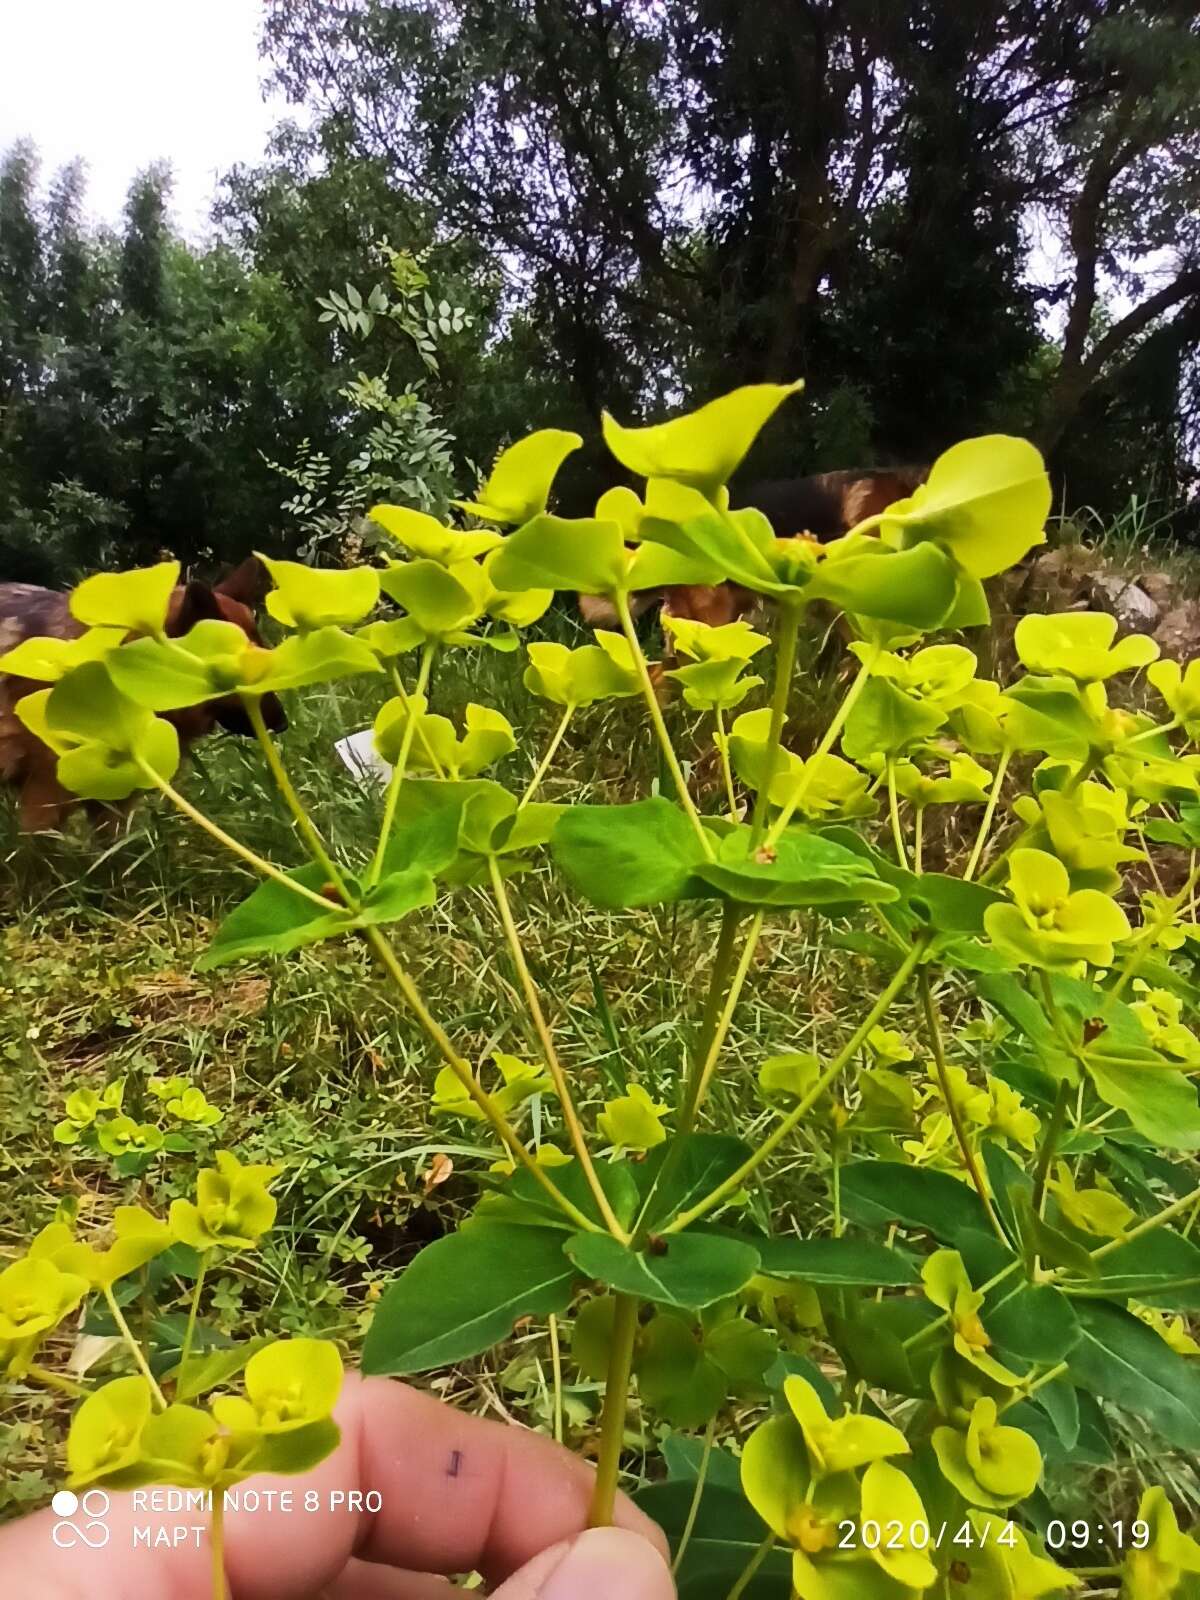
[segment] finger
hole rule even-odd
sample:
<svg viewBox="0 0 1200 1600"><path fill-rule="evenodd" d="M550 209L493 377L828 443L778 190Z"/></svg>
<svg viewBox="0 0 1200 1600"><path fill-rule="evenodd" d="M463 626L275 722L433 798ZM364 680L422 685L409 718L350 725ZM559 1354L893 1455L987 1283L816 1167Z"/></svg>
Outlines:
<svg viewBox="0 0 1200 1600"><path fill-rule="evenodd" d="M593 1470L560 1447L529 1432L461 1414L396 1381L350 1376L337 1410L343 1441L328 1459L302 1478L263 1477L238 1487L242 1509L227 1510L227 1569L234 1600L306 1600L337 1579L352 1556L420 1573L483 1572L492 1582L503 1579L548 1547L578 1534L585 1527ZM20 1571L27 1600L58 1600L102 1593L109 1600L207 1600L210 1588L207 1517L203 1512L155 1510L154 1490L113 1497L103 1549L80 1543L65 1549L54 1541L55 1517L47 1510L0 1532L0 1571ZM665 1542L657 1526L624 1499L618 1501L617 1521L664 1551ZM362 1510L363 1496L378 1495L378 1511Z"/></svg>
<svg viewBox="0 0 1200 1600"><path fill-rule="evenodd" d="M494 1595L494 1600L608 1600L617 1595L623 1600L675 1600L675 1586L663 1556L648 1542L634 1533L618 1528L590 1529L572 1541L550 1548L513 1575Z"/></svg>
<svg viewBox="0 0 1200 1600"><path fill-rule="evenodd" d="M557 1445L533 1433L459 1413L404 1385L368 1379L363 1386L369 1423L361 1438L360 1468L362 1484L387 1485L382 1511L371 1520L357 1553L371 1559L437 1572L481 1571L491 1582L505 1577L552 1544L580 1533L585 1526L594 1480L592 1468ZM618 1504L617 1521L666 1551L662 1532L624 1497Z"/></svg>
<svg viewBox="0 0 1200 1600"><path fill-rule="evenodd" d="M352 1559L337 1578L322 1593L321 1600L461 1600L462 1591L456 1588L444 1577L408 1572Z"/></svg>

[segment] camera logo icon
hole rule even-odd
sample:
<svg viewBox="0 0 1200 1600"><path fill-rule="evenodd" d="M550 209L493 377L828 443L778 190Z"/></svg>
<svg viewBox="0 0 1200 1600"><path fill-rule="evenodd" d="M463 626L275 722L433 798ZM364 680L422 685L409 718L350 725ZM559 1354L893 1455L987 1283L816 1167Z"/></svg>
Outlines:
<svg viewBox="0 0 1200 1600"><path fill-rule="evenodd" d="M59 1549L71 1549L82 1545L92 1549L103 1549L109 1542L111 1532L104 1522L111 1504L109 1495L101 1489L89 1489L80 1496L69 1490L56 1491L51 1502L51 1508L57 1520L52 1529L50 1538Z"/></svg>

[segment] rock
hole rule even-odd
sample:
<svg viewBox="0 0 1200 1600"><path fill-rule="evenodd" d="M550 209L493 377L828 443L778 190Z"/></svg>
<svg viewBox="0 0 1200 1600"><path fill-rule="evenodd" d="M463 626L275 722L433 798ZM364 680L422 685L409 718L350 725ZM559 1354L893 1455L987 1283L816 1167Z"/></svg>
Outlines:
<svg viewBox="0 0 1200 1600"><path fill-rule="evenodd" d="M1160 616L1160 608L1139 584L1130 578L1113 574L1093 575L1088 582L1089 592L1095 604L1112 614L1124 628L1135 631L1147 631L1155 626Z"/></svg>
<svg viewBox="0 0 1200 1600"><path fill-rule="evenodd" d="M1166 614L1155 629L1153 636L1160 645L1163 655L1184 662L1200 655L1200 600L1186 600Z"/></svg>
<svg viewBox="0 0 1200 1600"><path fill-rule="evenodd" d="M1170 610L1176 598L1176 581L1167 573L1160 571L1152 571L1139 575L1138 582L1140 587L1163 612Z"/></svg>
<svg viewBox="0 0 1200 1600"><path fill-rule="evenodd" d="M1085 597L1089 579L1104 572L1104 560L1097 553L1082 545L1073 544L1062 546L1046 551L1037 558L1029 569L1021 598L1021 610L1051 613L1074 608Z"/></svg>

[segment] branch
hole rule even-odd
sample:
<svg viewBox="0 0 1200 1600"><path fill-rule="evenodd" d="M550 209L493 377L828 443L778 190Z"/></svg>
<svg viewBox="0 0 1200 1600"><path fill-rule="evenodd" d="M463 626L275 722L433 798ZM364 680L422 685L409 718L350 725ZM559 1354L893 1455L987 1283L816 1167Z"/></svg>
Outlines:
<svg viewBox="0 0 1200 1600"><path fill-rule="evenodd" d="M1115 324L1098 342L1081 365L1081 372L1090 382L1095 380L1103 367L1120 347L1135 337L1163 312L1178 303L1200 293L1200 267L1189 266L1181 270L1175 279L1133 309Z"/></svg>

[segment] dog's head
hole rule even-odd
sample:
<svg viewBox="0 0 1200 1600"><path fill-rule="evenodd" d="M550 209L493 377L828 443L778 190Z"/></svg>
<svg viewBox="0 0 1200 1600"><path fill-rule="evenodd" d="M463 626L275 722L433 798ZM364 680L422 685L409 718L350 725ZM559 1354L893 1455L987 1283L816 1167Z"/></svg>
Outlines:
<svg viewBox="0 0 1200 1600"><path fill-rule="evenodd" d="M177 588L172 594L166 630L170 637L182 636L201 620L219 620L235 624L251 642L262 645L255 614L269 587L269 577L261 562L252 556L212 586L195 579ZM252 736L253 730L241 702L235 694L174 713L171 718L186 741L205 736L216 727L241 735ZM287 716L276 694L263 695L260 704L265 726L275 733L287 727Z"/></svg>

